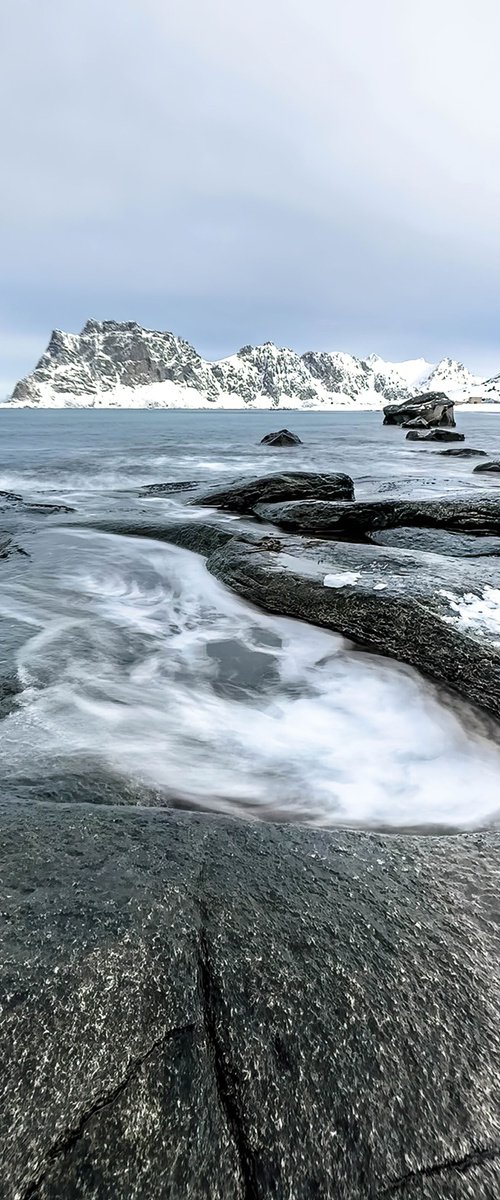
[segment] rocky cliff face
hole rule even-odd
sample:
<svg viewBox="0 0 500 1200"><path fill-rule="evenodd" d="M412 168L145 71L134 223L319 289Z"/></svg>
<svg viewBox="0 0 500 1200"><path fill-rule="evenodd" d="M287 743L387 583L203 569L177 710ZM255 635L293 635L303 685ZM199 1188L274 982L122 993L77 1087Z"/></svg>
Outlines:
<svg viewBox="0 0 500 1200"><path fill-rule="evenodd" d="M146 330L134 322L88 321L79 335L54 330L48 346L33 372L16 385L10 403L33 406L199 407L326 408L352 407L377 408L388 402L402 402L430 384L444 388L457 399L463 399L483 386L460 364L445 360L433 369L425 362L415 385L414 364L391 364L374 355L364 361L345 353L310 352L300 355L289 349L278 349L273 343L243 347L234 355L214 363L203 359L189 343L171 333ZM489 399L500 399L500 377L491 381L484 395Z"/></svg>

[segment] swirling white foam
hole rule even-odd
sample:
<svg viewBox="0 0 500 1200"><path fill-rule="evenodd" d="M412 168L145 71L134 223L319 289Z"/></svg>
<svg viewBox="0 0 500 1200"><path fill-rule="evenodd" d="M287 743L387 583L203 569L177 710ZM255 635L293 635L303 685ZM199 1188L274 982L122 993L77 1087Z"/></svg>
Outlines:
<svg viewBox="0 0 500 1200"><path fill-rule="evenodd" d="M157 790L166 800L225 811L332 824L471 827L487 821L500 805L500 751L493 740L465 728L466 712L441 703L434 689L410 670L351 649L340 637L298 622L270 617L239 600L210 576L200 557L154 542L83 531L54 530L38 535L37 561L6 582L0 602L2 614L26 623L26 640L18 653L17 668L24 690L20 706L3 721L0 769L3 778L54 771L58 763L97 761L113 771Z"/></svg>

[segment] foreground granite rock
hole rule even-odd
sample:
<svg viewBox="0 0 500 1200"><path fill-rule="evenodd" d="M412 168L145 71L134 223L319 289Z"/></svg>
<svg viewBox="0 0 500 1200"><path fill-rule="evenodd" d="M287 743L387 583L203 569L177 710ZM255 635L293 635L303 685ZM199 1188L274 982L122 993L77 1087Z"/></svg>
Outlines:
<svg viewBox="0 0 500 1200"><path fill-rule="evenodd" d="M84 806L6 805L0 811L0 902L3 915L0 1109L2 1194L14 1200L153 1200L259 1200L316 1197L326 1200L365 1200L393 1196L407 1200L494 1200L500 1189L499 1111L500 1023L498 896L500 839L495 833L452 837L383 836L247 823L213 817Z"/></svg>
<svg viewBox="0 0 500 1200"><path fill-rule="evenodd" d="M499 573L495 561L475 561L374 546L322 541L312 542L302 538L285 537L263 546L236 538L209 557L207 565L215 576L247 600L260 605L268 611L304 620L339 632L358 643L409 664L460 692L468 700L500 717L500 604Z"/></svg>
<svg viewBox="0 0 500 1200"><path fill-rule="evenodd" d="M384 407L384 424L405 426L410 423L416 424L418 422L419 428L437 426L450 427L455 425L454 404L444 392L429 392L412 398L399 404L390 404Z"/></svg>
<svg viewBox="0 0 500 1200"><path fill-rule="evenodd" d="M256 504L312 497L319 499L352 499L354 495L354 487L352 479L344 473L334 473L330 474L302 471L291 471L242 480L231 481L224 489L213 490L197 497L192 503L222 508L239 513L251 512Z"/></svg>

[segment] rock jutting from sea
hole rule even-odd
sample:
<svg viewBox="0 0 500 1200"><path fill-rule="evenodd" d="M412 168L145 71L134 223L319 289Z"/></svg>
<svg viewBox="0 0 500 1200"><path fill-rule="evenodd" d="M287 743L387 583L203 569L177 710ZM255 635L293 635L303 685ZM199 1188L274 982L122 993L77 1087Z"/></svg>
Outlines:
<svg viewBox="0 0 500 1200"><path fill-rule="evenodd" d="M445 393L428 393L417 395L399 404L391 404L384 407L384 425L398 425L404 428L412 428L425 430L434 427L451 427L455 425L454 404Z"/></svg>

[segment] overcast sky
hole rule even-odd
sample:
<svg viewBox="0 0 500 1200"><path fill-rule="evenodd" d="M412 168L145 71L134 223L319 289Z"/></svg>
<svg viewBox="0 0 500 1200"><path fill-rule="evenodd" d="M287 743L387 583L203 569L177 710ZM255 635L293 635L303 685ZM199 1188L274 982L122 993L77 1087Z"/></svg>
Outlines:
<svg viewBox="0 0 500 1200"><path fill-rule="evenodd" d="M207 357L223 356L245 343L270 340L297 348L343 349L362 355L375 351L389 358L454 356L486 374L500 369L500 7L496 0L304 0L60 0L0 0L0 390L33 367L54 326L77 331L88 317L129 319L184 335Z"/></svg>

